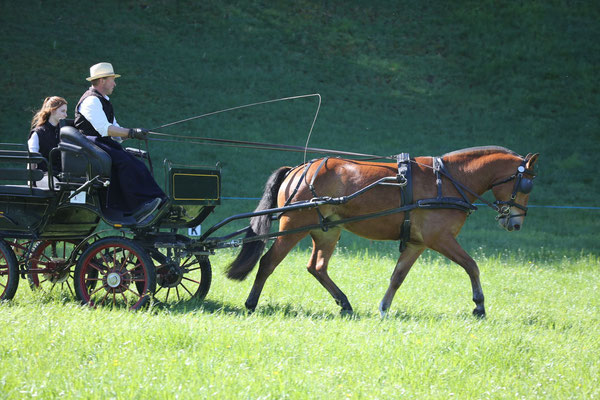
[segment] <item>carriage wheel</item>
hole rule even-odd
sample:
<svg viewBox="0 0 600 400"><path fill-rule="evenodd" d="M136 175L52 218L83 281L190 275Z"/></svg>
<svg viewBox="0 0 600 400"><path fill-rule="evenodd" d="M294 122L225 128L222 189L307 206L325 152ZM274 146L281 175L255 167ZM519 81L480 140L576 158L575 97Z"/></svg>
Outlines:
<svg viewBox="0 0 600 400"><path fill-rule="evenodd" d="M13 298L16 292L19 283L18 266L17 260L12 249L5 241L0 239L0 300L9 300Z"/></svg>
<svg viewBox="0 0 600 400"><path fill-rule="evenodd" d="M161 264L156 265L157 279L157 289L154 296L155 299L163 303L187 301L188 300L201 300L205 298L210 288L212 277L211 265L208 256L202 256L186 255L177 262L173 258L161 257L153 253L153 258Z"/></svg>
<svg viewBox="0 0 600 400"><path fill-rule="evenodd" d="M78 299L84 304L95 306L101 305L124 306L137 310L147 304L156 287L156 273L151 259L142 247L131 240L119 237L109 237L100 240L91 245L80 257L75 270L75 291Z"/></svg>
<svg viewBox="0 0 600 400"><path fill-rule="evenodd" d="M50 292L56 289L62 292L65 288L74 296L74 291L71 284L73 276L72 266L69 262L71 253L78 243L76 240L59 240L55 241L43 241L36 244L32 250L32 254L29 261L27 269L29 282L32 289L40 289L46 292Z"/></svg>

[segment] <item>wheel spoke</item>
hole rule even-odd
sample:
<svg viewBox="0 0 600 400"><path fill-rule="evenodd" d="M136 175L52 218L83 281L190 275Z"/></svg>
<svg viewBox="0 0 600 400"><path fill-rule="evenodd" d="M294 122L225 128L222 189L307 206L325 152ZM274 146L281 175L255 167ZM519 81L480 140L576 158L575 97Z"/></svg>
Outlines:
<svg viewBox="0 0 600 400"><path fill-rule="evenodd" d="M100 263L102 265L106 265L107 269L109 268L110 264L109 259L108 261L103 253L98 253L99 257L102 259L103 263L104 264ZM93 267L94 267L91 262L90 261L90 265Z"/></svg>
<svg viewBox="0 0 600 400"><path fill-rule="evenodd" d="M180 285L190 296L193 296L192 292L190 292L187 288L182 282Z"/></svg>
<svg viewBox="0 0 600 400"><path fill-rule="evenodd" d="M125 255L125 250L123 250L123 259L122 259L120 268L118 270L119 272L123 272L124 267L127 272L126 265L130 262L129 257L133 256L132 255L131 253L128 253L128 255Z"/></svg>
<svg viewBox="0 0 600 400"><path fill-rule="evenodd" d="M132 290L131 288L127 287L126 286L126 290L132 293L136 296L140 298L143 297L143 294L138 293Z"/></svg>
<svg viewBox="0 0 600 400"><path fill-rule="evenodd" d="M66 282L66 285L69 290L69 291L73 297L75 295L73 290L70 284L68 279ZM68 277L71 278L71 276Z"/></svg>
<svg viewBox="0 0 600 400"><path fill-rule="evenodd" d="M199 285L201 284L201 282L187 277L185 276L181 278L183 279L181 280L185 280L193 282Z"/></svg>
<svg viewBox="0 0 600 400"><path fill-rule="evenodd" d="M110 293L110 291L108 290L106 290L106 293L102 299L100 303L101 305L104 304L105 300L106 300Z"/></svg>
<svg viewBox="0 0 600 400"><path fill-rule="evenodd" d="M94 291L90 293L89 294L90 300L92 296L100 291L100 290L105 289L108 291L109 290L104 287L106 286L100 286L99 288Z"/></svg>

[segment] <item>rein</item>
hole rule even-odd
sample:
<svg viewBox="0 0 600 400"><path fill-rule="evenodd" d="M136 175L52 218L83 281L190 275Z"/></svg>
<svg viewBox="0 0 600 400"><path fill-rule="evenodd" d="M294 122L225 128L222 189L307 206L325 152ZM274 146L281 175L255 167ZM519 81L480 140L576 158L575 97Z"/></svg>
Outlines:
<svg viewBox="0 0 600 400"><path fill-rule="evenodd" d="M176 143L178 142L191 144L214 145L228 147L246 148L272 150L308 153L315 153L355 157L359 157L364 160L391 159L396 159L392 156L384 156L335 150L309 147L248 141L191 136L176 135L150 131L150 135L163 137L167 139L155 138L150 138L151 141L170 142Z"/></svg>

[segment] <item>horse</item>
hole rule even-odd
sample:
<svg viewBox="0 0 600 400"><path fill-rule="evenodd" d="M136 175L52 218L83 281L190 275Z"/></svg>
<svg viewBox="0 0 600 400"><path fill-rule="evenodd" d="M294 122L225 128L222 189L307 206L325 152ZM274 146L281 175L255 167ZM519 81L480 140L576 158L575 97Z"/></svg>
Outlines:
<svg viewBox="0 0 600 400"><path fill-rule="evenodd" d="M255 211L273 209L276 205L284 210L279 217L280 232L270 249L260 258L266 245L266 239L244 242L240 252L226 270L227 277L234 280L244 280L260 259L259 268L245 305L250 312L254 311L267 278L301 239L308 235L312 236L312 250L307 269L331 295L343 313L352 313L352 307L347 297L328 275L328 264L343 229L368 239L395 241L402 239L405 213L410 213L410 227L403 235L407 240L394 269L387 289L378 307L382 317L388 312L395 294L418 258L427 248L436 251L462 267L470 277L475 308L472 313L478 317L485 317L484 296L481 285L478 265L460 245L456 239L471 210L477 208L471 204L476 199L481 199L498 212L497 219L500 226L508 231L520 231L527 211L527 204L535 176L534 169L539 154L529 154L523 157L508 149L496 146L469 148L448 153L440 157L417 157L409 159L412 173L413 204L426 204L426 199L463 199L471 209L455 207L442 201L438 208L417 207L388 215L377 216L379 212L397 207L402 201L401 190L395 185L377 185L346 202L325 204L312 209L293 209L287 212L283 206L313 199L317 196L339 198L356 192L384 177L397 176L400 163L365 161L337 158L325 158L294 167L282 167L273 172L266 183L263 195ZM269 234L272 218L270 214L252 216L245 238ZM497 201L490 203L481 196L490 189ZM375 213L375 217L364 219L352 218ZM328 228L322 221L331 221Z"/></svg>

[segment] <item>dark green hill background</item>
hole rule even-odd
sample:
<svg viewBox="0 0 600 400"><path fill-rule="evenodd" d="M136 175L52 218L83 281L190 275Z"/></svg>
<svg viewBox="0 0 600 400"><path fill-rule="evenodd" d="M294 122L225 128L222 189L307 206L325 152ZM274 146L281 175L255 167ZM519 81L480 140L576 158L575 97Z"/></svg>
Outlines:
<svg viewBox="0 0 600 400"><path fill-rule="evenodd" d="M302 94L321 93L322 107L309 145L385 155L407 151L414 155L437 155L463 147L491 144L505 146L522 154L540 152L539 175L531 202L538 205L599 206L600 94L600 3L583 1L535 1L513 2L485 1L237 1L33 1L11 2L3 0L0 7L2 73L0 77L0 130L3 141L25 141L33 111L48 95L61 95L69 101L69 116L85 87L90 65L102 61L110 61L121 76L112 98L119 122L124 126L153 128L179 119L249 103ZM315 97L246 109L201 119L162 130L167 133L304 145L317 104ZM574 210L532 209L525 232L510 236L497 231L487 210L469 222L465 231L473 246L537 246L597 252L600 211ZM207 164L222 163L225 197L258 197L268 173L282 164L301 164L302 154L174 144L151 144L156 165L165 157L182 163ZM228 201L213 218L253 209L254 202Z"/></svg>

